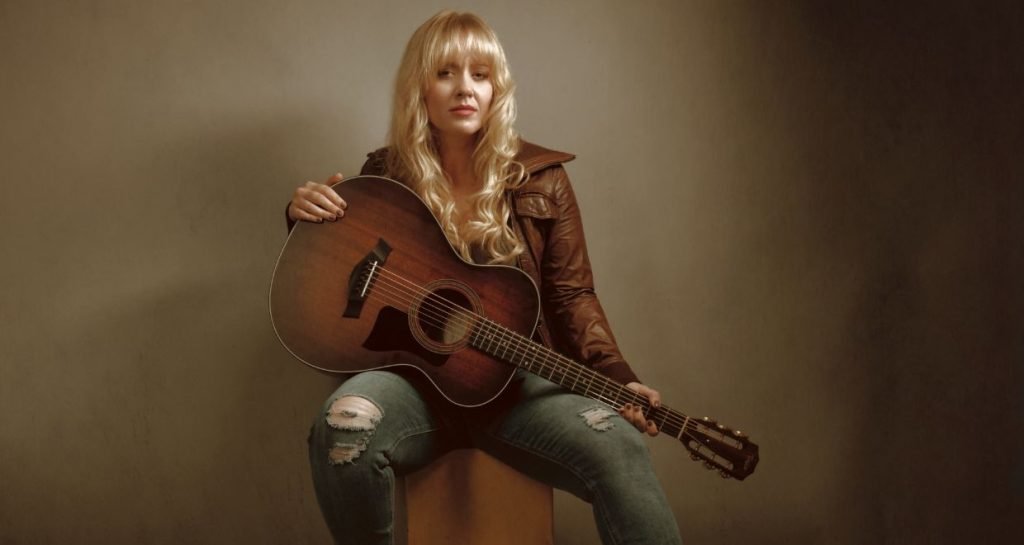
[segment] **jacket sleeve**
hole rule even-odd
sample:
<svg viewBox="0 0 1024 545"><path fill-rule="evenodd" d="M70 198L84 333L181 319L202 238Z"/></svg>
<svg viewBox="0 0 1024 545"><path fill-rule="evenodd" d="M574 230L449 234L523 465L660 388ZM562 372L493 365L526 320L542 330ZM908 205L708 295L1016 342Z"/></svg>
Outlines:
<svg viewBox="0 0 1024 545"><path fill-rule="evenodd" d="M555 217L546 237L545 248L540 268L542 279L542 303L554 344L561 352L623 384L639 380L621 354L594 288L593 276L585 242L581 217L574 193L564 169L558 165L551 174L555 177L552 195L556 209Z"/></svg>

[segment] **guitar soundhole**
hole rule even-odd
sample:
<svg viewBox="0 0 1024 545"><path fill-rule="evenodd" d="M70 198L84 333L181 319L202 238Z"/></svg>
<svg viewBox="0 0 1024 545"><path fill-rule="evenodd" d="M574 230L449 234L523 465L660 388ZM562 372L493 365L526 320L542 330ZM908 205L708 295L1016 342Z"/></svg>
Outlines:
<svg viewBox="0 0 1024 545"><path fill-rule="evenodd" d="M409 315L410 327L414 337L426 348L432 352L448 354L465 347L468 343L474 321L473 316L480 305L475 293L467 286L454 280L441 280L426 286L425 294L416 300Z"/></svg>

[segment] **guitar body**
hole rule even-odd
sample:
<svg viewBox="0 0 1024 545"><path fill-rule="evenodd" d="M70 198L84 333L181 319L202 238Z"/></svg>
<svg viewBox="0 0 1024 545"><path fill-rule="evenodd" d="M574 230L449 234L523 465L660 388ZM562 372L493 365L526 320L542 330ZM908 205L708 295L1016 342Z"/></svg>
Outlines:
<svg viewBox="0 0 1024 545"><path fill-rule="evenodd" d="M516 369L467 346L469 333L460 321L459 309L465 308L529 338L539 317L539 294L529 276L514 267L468 264L456 254L427 206L409 188L386 178L359 175L332 186L349 205L342 220L320 224L301 222L295 225L278 260L272 281L270 304L273 326L283 345L298 359L313 368L332 373L351 373L396 366L411 366L424 373L451 402L465 406L478 406L495 398L509 382ZM373 297L359 298L359 275L369 270L368 255L385 260L388 273L373 280Z"/></svg>

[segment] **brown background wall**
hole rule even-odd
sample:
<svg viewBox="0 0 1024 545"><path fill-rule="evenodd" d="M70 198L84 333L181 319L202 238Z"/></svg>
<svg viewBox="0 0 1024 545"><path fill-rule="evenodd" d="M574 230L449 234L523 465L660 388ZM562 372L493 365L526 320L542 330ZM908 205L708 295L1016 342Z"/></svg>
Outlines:
<svg viewBox="0 0 1024 545"><path fill-rule="evenodd" d="M640 373L675 406L744 428L762 445L762 466L746 483L724 482L689 462L682 448L664 437L649 443L687 543L1019 543L1024 474L1021 434L1024 349L1024 200L1021 6L1014 2L893 7L887 2L523 2L459 4L483 14L502 36L520 85L520 130L533 141L579 154L571 168L583 210L600 292L624 350ZM72 2L0 2L0 219L0 543L327 543L305 466L304 441L308 422L334 382L291 361L271 331L265 304L270 273L284 236L282 209L294 185L338 171L355 174L365 152L383 143L392 73L408 35L440 2ZM597 542L586 505L559 495L558 540L565 545Z"/></svg>

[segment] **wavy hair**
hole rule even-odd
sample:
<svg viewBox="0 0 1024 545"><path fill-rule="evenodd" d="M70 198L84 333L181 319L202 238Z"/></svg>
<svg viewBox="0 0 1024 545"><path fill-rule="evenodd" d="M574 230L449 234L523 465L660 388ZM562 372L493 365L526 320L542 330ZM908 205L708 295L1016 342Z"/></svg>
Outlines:
<svg viewBox="0 0 1024 545"><path fill-rule="evenodd" d="M388 171L409 185L422 198L438 219L452 245L463 258L472 263L474 246L484 253L488 263L508 263L525 249L509 226L510 210L504 196L506 191L520 186L526 179L525 167L513 159L519 148L519 137L513 126L516 115L514 85L504 52L494 31L481 19L473 14L442 11L428 20L415 31L407 45L396 77L389 137ZM441 165L436 136L429 121L425 97L428 86L441 67L464 56L489 65L493 96L490 110L477 136L472 158L474 174L482 181L482 189L470 198L473 219L460 228L455 221L455 203L449 187L449 181Z"/></svg>

